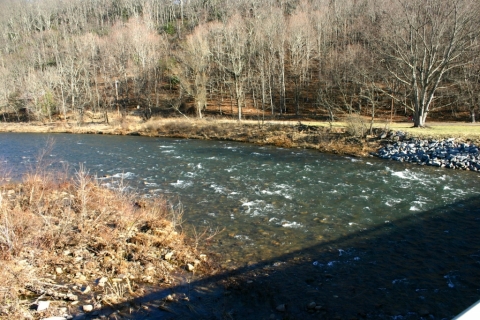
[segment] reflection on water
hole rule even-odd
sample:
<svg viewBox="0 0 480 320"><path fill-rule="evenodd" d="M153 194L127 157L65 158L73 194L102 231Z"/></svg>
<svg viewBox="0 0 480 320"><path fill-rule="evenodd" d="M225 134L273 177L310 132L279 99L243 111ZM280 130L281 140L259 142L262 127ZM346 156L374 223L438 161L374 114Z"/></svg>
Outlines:
<svg viewBox="0 0 480 320"><path fill-rule="evenodd" d="M335 258L328 261L321 261L312 256L312 266L323 273L343 273L346 265L375 263L374 258L356 244L364 242L370 244L373 229L389 230L393 234L401 229L398 221L407 221L413 225L424 223L424 212L433 215L449 209L449 205L480 195L479 175L475 173L409 165L368 158L360 159L328 155L306 150L255 146L236 143L152 138L75 135L54 135L56 142L50 158L67 161L73 169L81 162L106 186L113 187L127 183L130 188L147 197L165 193L182 202L185 213L185 228L226 229L211 244L213 249L224 254L224 260L236 265L250 265L325 243L336 253ZM0 134L0 158L18 175L35 160L35 155L44 145L45 135L23 134ZM414 286L409 273L402 275L391 275L391 282L396 286ZM445 285L453 289L460 281L453 270L443 270ZM415 246L406 234L401 240L392 243L393 250L403 250L402 246ZM336 240L347 237L356 234L355 243L342 242L342 247L335 247ZM441 221L442 235L451 238L449 221ZM425 246L434 247L436 239L425 239ZM457 239L451 239L451 246L462 246ZM418 288L420 296L426 288ZM408 254L422 255L413 251Z"/></svg>

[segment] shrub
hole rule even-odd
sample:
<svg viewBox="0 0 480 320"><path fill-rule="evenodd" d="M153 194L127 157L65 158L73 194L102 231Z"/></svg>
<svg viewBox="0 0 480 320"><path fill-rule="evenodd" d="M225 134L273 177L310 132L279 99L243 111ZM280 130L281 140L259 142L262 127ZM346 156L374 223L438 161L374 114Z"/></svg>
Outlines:
<svg viewBox="0 0 480 320"><path fill-rule="evenodd" d="M163 31L169 35L174 35L176 31L174 26L173 23L170 22L168 23L167 24L163 26Z"/></svg>
<svg viewBox="0 0 480 320"><path fill-rule="evenodd" d="M346 119L347 124L346 127L346 133L352 137L361 138L365 137L367 132L367 124L364 119L360 115L356 114L350 114Z"/></svg>

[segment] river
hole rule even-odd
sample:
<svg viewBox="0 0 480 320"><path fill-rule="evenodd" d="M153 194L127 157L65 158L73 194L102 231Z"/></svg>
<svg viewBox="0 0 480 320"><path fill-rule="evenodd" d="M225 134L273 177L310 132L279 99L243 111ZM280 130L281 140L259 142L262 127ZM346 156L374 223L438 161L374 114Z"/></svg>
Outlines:
<svg viewBox="0 0 480 320"><path fill-rule="evenodd" d="M1 133L0 138L0 164L10 169L13 177L17 178L35 164L36 156L45 145L48 137L54 138L54 147L46 156L58 170L67 162L72 173L81 163L107 187L114 188L122 187L145 197L167 195L174 206L183 206L184 229L190 234L224 229L207 248L220 253L225 267L254 268L261 265L281 266L289 261L300 261L309 270L299 271L299 278L307 278L306 286L317 293L332 290L324 314L330 315L376 318L414 319L422 316L438 319L449 318L480 298L480 200L479 174L475 173L404 164L371 158L354 158L323 154L312 150L290 149L227 142L120 136L58 134L53 135ZM358 301L355 308L362 311L342 311L342 304ZM292 266L292 270L301 270L299 266Z"/></svg>

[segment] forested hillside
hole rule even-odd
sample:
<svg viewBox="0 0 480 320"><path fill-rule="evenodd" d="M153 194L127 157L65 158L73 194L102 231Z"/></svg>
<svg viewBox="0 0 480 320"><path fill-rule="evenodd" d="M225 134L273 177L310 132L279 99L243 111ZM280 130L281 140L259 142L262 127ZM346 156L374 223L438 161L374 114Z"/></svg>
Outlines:
<svg viewBox="0 0 480 320"><path fill-rule="evenodd" d="M201 117L206 114L231 115L241 119L253 113L267 117L297 116L335 120L339 116L355 113L370 116L413 116L416 126L424 126L428 114L466 120L459 115L466 115L474 122L480 101L480 60L478 46L480 27L480 4L477 0L193 0L0 0L0 121L43 120L74 115L81 121L86 111L105 114L109 111L128 112L134 109L146 118L166 112Z"/></svg>

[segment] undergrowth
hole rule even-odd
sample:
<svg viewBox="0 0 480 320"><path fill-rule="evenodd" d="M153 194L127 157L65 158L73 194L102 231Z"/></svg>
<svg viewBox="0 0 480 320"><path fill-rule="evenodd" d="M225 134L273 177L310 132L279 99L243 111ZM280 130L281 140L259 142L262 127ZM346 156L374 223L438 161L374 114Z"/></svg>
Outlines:
<svg viewBox="0 0 480 320"><path fill-rule="evenodd" d="M194 266L196 271L204 268L206 256L197 254L194 247L188 246L179 226L182 214L181 209L176 209L162 196L154 200L143 200L135 195L102 187L81 165L73 177L37 168L25 175L22 181L15 183L8 182L6 177L1 177L0 190L0 262L2 266L0 273L0 317L25 317L28 308L20 297L31 294L26 288L56 281L94 284L99 278L114 279L126 279L127 283L112 283L105 288L110 293L107 303L112 303L112 293L124 294L125 287L130 294L135 294L136 284L145 282L170 284L173 280L172 271Z"/></svg>

